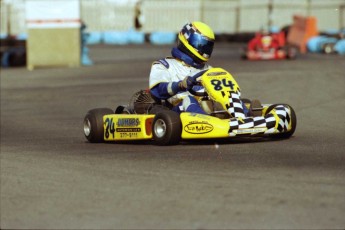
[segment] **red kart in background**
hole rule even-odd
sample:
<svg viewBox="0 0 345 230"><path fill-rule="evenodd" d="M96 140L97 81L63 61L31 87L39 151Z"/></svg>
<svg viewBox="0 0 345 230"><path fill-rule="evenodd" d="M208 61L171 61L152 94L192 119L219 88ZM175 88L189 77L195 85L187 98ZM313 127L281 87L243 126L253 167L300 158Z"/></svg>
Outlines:
<svg viewBox="0 0 345 230"><path fill-rule="evenodd" d="M297 48L293 46L287 44L286 40L286 36L284 31L280 31L282 32L272 33L258 32L253 39L250 40L242 55L242 59L255 60L271 60L288 59L292 59L296 58L297 52Z"/></svg>

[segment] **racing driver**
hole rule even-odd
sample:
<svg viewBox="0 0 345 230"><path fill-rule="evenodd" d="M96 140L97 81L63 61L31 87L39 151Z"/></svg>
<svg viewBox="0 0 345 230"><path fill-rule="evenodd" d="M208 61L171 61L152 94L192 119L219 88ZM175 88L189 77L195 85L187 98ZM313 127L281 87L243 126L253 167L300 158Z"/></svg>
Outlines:
<svg viewBox="0 0 345 230"><path fill-rule="evenodd" d="M203 22L195 21L194 22L185 24L178 35L177 43L176 47L173 47L171 53L172 56L153 62L150 73L149 84L150 92L153 98L157 101L166 101L172 106L172 110L180 113L182 111L206 114L199 104L196 98L191 95L188 91L193 86L191 77L200 72L212 68L207 63L211 56L213 49L215 40L215 36L211 28ZM245 117L245 114L249 111L244 111L245 107L242 105L238 94L238 99L240 104L239 108L228 112L234 117ZM203 90L201 86L194 86L193 90Z"/></svg>

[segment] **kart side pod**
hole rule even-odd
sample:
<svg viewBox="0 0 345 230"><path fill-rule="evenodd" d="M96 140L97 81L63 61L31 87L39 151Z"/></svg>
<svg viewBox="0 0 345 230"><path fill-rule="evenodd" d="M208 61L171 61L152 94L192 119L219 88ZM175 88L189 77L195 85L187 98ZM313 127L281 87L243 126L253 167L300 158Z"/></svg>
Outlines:
<svg viewBox="0 0 345 230"><path fill-rule="evenodd" d="M183 139L189 139L212 138L225 138L229 136L229 120L224 120L214 117L206 115L193 113L181 113L182 129L182 135L181 135Z"/></svg>
<svg viewBox="0 0 345 230"><path fill-rule="evenodd" d="M93 143L97 143L107 141L134 140L152 139L152 123L154 115L121 114L115 114L111 109L105 108L91 109L86 115L84 119L84 134L88 141Z"/></svg>
<svg viewBox="0 0 345 230"><path fill-rule="evenodd" d="M159 113L157 113L153 120L152 125L152 129L153 139L156 145L171 145L178 144L181 139L192 139L215 138L221 138L228 137L229 125L229 121L206 115L199 114L186 112L179 114L172 111L166 111Z"/></svg>
<svg viewBox="0 0 345 230"><path fill-rule="evenodd" d="M105 141L134 140L143 140L152 138L152 130L151 128L154 115L148 115L126 114L127 115L121 114L111 114L103 116L104 139Z"/></svg>

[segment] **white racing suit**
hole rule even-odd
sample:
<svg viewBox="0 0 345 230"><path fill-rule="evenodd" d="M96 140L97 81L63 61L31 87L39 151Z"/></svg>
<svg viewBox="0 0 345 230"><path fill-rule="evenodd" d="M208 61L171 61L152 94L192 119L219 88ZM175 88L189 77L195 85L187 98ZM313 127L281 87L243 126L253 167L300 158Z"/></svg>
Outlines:
<svg viewBox="0 0 345 230"><path fill-rule="evenodd" d="M170 104L174 106L173 110L178 112L185 111L192 112L205 113L197 103L196 99L194 99L188 91L179 89L178 87L178 83L188 76L192 76L198 73L203 70L206 70L210 68L210 66L206 64L203 68L199 69L188 65L181 61L172 57L167 57L153 63L151 69L149 82L149 86L151 94L157 99L162 100L167 100ZM196 90L202 90L200 87Z"/></svg>

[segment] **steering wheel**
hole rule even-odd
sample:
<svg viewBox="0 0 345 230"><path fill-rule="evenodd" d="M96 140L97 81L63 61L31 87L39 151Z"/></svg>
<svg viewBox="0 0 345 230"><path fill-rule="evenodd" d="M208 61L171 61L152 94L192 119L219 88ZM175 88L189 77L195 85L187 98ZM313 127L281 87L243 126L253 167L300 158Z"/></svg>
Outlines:
<svg viewBox="0 0 345 230"><path fill-rule="evenodd" d="M193 76L192 77L192 82L194 86L201 85L201 82L196 80L198 79L196 78L198 78L203 75L206 71L207 71L209 70L204 70L199 72ZM198 92L193 89L193 88L192 86L189 90L188 88L189 93L190 93L195 96L206 96L209 95L205 92Z"/></svg>

